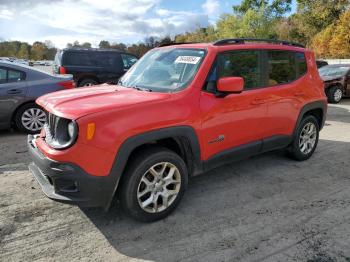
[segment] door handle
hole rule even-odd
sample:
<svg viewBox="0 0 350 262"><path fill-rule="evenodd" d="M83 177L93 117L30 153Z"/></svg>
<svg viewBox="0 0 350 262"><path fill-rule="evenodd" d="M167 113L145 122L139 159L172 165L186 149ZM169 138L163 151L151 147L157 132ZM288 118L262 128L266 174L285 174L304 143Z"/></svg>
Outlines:
<svg viewBox="0 0 350 262"><path fill-rule="evenodd" d="M252 106L253 105L258 105L266 103L265 102L265 100L264 99L256 98L255 99L251 101Z"/></svg>
<svg viewBox="0 0 350 262"><path fill-rule="evenodd" d="M18 89L11 89L7 91L7 94L17 94L22 93L22 90Z"/></svg>
<svg viewBox="0 0 350 262"><path fill-rule="evenodd" d="M304 96L304 92L300 91L297 92L296 93L295 91L294 96L299 97Z"/></svg>

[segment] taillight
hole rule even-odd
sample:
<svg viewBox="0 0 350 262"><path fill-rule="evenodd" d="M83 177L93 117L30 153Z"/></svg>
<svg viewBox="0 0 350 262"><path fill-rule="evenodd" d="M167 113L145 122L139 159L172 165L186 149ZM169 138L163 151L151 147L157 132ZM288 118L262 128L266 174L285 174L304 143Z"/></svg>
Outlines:
<svg viewBox="0 0 350 262"><path fill-rule="evenodd" d="M72 80L68 80L70 81L66 81L60 82L57 84L65 88L66 89L71 89L76 87L75 82Z"/></svg>
<svg viewBox="0 0 350 262"><path fill-rule="evenodd" d="M66 74L66 69L64 67L60 66L59 69L59 74Z"/></svg>

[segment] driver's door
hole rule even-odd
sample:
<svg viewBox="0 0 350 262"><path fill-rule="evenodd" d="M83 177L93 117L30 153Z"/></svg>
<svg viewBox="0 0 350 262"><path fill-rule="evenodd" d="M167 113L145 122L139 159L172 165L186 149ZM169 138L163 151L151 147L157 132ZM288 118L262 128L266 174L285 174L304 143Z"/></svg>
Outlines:
<svg viewBox="0 0 350 262"><path fill-rule="evenodd" d="M237 153L237 156L246 154L250 155L256 153L261 149L264 132L263 122L267 115L267 107L265 102L268 94L264 88L260 88L262 81L260 62L261 56L260 51L248 50L240 50L219 54L208 77L204 90L202 91L200 104L202 124L202 135L201 135L203 150L202 158L205 160L228 153ZM216 95L216 83L219 78L233 76L242 77L245 81L244 90L238 94L231 94L221 97Z"/></svg>

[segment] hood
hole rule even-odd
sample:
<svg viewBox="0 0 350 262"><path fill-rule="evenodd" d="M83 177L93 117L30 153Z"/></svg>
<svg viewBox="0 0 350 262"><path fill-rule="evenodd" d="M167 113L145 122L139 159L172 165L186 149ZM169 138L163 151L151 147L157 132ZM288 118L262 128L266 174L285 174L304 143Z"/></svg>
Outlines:
<svg viewBox="0 0 350 262"><path fill-rule="evenodd" d="M70 119L75 119L90 114L113 109L137 105L135 104L166 99L170 97L170 93L164 93L141 91L130 88L125 88L120 86L103 84L98 86L79 88L51 93L38 98L36 102L48 111L58 116Z"/></svg>

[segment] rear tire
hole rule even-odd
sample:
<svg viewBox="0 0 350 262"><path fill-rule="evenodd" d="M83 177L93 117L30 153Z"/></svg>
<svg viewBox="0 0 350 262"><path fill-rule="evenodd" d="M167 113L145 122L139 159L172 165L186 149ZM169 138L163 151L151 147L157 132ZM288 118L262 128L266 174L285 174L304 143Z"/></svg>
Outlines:
<svg viewBox="0 0 350 262"><path fill-rule="evenodd" d="M42 108L37 105L33 103L29 103L22 106L17 110L15 117L15 122L16 126L19 130L28 134L36 134L40 132L46 121L46 116L45 112Z"/></svg>
<svg viewBox="0 0 350 262"><path fill-rule="evenodd" d="M174 152L168 149L161 147L154 147L145 150L136 155L128 167L123 177L119 194L120 201L123 208L127 214L137 220L145 222L152 222L166 217L177 207L187 187L188 179L188 175L186 166L183 160Z"/></svg>
<svg viewBox="0 0 350 262"><path fill-rule="evenodd" d="M79 82L78 87L91 86L96 85L99 83L96 80L92 79L84 79L80 81Z"/></svg>
<svg viewBox="0 0 350 262"><path fill-rule="evenodd" d="M292 143L288 149L289 156L294 159L299 161L303 161L309 159L312 155L317 147L319 136L319 125L317 120L313 115L309 115L304 117L301 122L297 129L294 139Z"/></svg>
<svg viewBox="0 0 350 262"><path fill-rule="evenodd" d="M343 96L343 91L341 87L337 86L332 86L334 87L329 88L327 93L328 101L329 103L333 103L335 104L340 102Z"/></svg>

